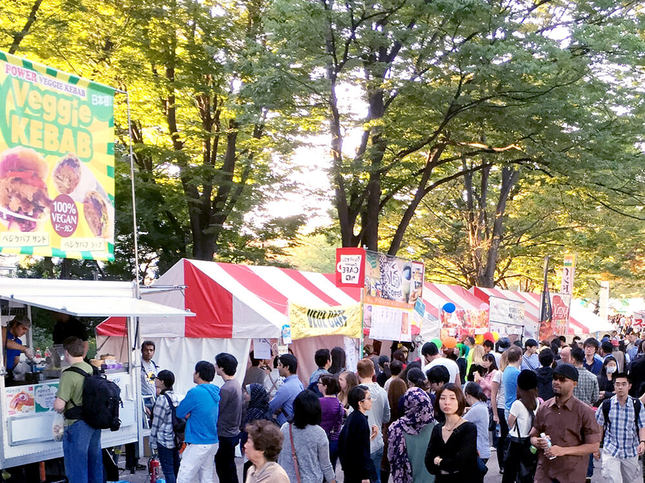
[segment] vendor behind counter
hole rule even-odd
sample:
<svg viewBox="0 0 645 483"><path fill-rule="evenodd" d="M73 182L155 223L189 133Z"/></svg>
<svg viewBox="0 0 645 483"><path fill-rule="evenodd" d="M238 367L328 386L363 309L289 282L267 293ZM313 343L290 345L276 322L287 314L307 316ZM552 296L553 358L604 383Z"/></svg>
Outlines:
<svg viewBox="0 0 645 483"><path fill-rule="evenodd" d="M21 337L23 337L31 327L31 322L28 317L22 315L18 315L11 320L6 327L2 328L3 345L7 371L12 371L18 362L20 354L24 353L29 359L33 359L34 353L32 349L24 345Z"/></svg>

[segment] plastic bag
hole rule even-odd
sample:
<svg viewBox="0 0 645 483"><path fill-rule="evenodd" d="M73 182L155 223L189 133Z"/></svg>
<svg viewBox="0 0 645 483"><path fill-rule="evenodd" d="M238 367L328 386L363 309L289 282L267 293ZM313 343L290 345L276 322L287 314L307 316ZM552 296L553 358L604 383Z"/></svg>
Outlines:
<svg viewBox="0 0 645 483"><path fill-rule="evenodd" d="M62 413L56 413L53 419L52 429L53 433L53 439L56 441L62 441L64 430L64 419Z"/></svg>

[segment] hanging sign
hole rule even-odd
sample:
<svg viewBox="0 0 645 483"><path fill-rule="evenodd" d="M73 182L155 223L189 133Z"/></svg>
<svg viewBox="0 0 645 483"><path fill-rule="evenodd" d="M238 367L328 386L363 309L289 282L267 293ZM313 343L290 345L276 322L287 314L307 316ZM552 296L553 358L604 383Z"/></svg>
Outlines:
<svg viewBox="0 0 645 483"><path fill-rule="evenodd" d="M359 338L361 335L361 323L362 309L361 304L346 306L319 308L311 308L302 306L295 304L289 304L289 317L291 332L291 339L296 340L303 338L327 335L344 335L350 337Z"/></svg>
<svg viewBox="0 0 645 483"><path fill-rule="evenodd" d="M365 271L365 250L361 248L350 247L336 248L336 286L355 287L362 288L364 283Z"/></svg>
<svg viewBox="0 0 645 483"><path fill-rule="evenodd" d="M4 253L100 260L114 260L114 146L113 89L51 68L0 52L0 251Z"/></svg>

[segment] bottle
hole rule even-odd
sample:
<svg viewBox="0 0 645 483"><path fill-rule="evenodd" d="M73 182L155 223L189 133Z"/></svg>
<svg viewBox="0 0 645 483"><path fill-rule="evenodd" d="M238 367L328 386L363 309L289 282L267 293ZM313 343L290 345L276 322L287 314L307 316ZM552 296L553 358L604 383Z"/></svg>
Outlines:
<svg viewBox="0 0 645 483"><path fill-rule="evenodd" d="M38 359L42 359L42 353L40 349L38 347L36 350L35 357Z"/></svg>
<svg viewBox="0 0 645 483"><path fill-rule="evenodd" d="M551 448L552 444L552 443L549 437L544 433L544 432L540 434L540 437L546 440L548 444L548 448ZM551 456L553 457L548 457L550 461L556 458L556 456Z"/></svg>

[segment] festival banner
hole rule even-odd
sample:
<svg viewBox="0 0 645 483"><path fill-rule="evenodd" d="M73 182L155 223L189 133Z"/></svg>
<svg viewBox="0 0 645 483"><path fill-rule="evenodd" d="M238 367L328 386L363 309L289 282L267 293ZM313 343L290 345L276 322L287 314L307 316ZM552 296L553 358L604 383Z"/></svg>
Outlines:
<svg viewBox="0 0 645 483"><path fill-rule="evenodd" d="M522 301L513 300L499 297L489 296L489 323L498 323L509 324L519 326L524 326L525 319L524 304Z"/></svg>
<svg viewBox="0 0 645 483"><path fill-rule="evenodd" d="M567 294L571 295L573 290L574 279L575 273L575 266L576 258L574 254L569 254L564 256L564 259L562 276L561 291L562 294Z"/></svg>
<svg viewBox="0 0 645 483"><path fill-rule="evenodd" d="M289 319L291 331L291 338L294 340L310 337L329 335L342 335L355 338L361 338L361 331L362 309L361 304L324 308L310 308L295 304L289 304Z"/></svg>
<svg viewBox="0 0 645 483"><path fill-rule="evenodd" d="M440 315L441 327L447 330L448 335L461 338L468 335L472 336L486 333L489 329L489 315L487 309L465 309L457 308L452 312L448 312L444 310L440 310Z"/></svg>
<svg viewBox="0 0 645 483"><path fill-rule="evenodd" d="M553 336L566 335L568 330L569 316L571 300L571 294L552 294L552 317L551 322L554 332Z"/></svg>
<svg viewBox="0 0 645 483"><path fill-rule="evenodd" d="M114 260L114 146L113 89L43 65L0 52L0 251L4 253L100 260Z"/></svg>

